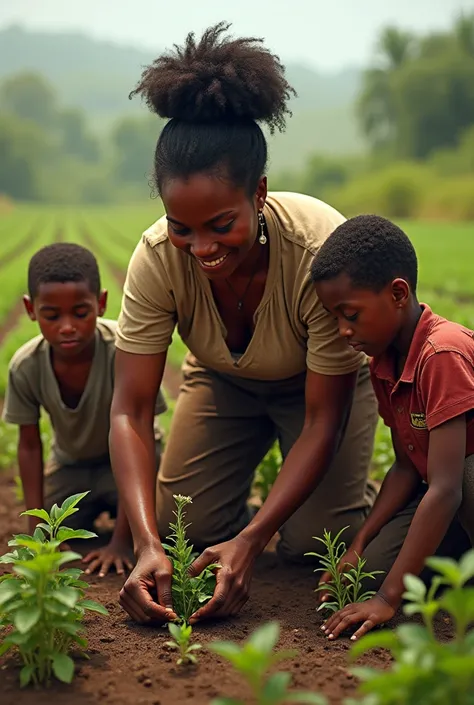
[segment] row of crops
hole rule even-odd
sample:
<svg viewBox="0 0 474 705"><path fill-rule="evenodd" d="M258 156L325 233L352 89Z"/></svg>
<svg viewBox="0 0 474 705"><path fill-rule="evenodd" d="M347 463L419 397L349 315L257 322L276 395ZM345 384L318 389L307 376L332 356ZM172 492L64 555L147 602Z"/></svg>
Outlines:
<svg viewBox="0 0 474 705"><path fill-rule="evenodd" d="M0 218L0 277L2 293L0 300L0 397L4 395L9 360L17 348L38 332L37 328L23 312L21 297L26 291L26 275L29 260L34 252L43 245L59 240L77 242L92 249L99 262L103 286L109 293L107 316L114 319L119 313L123 278L132 251L143 230L161 214L160 203L154 202L146 207L121 207L72 211L68 209L21 207ZM472 273L472 263L474 259L474 226L470 224L422 223L402 223L417 248L419 263L419 298L429 303L436 312L474 328L474 283ZM375 471L381 474L390 460L390 444L385 430L381 426L378 433L374 463ZM177 336L169 357L172 364L178 365L186 350ZM10 443L16 431L2 427L3 437ZM8 464L10 452L2 459L5 441L0 452L0 464Z"/></svg>

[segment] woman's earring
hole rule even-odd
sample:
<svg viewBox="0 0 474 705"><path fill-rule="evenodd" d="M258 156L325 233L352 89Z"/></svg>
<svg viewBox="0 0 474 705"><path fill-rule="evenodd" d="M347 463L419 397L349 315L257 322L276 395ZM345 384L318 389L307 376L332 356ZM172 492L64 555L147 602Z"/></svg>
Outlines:
<svg viewBox="0 0 474 705"><path fill-rule="evenodd" d="M258 217L260 229L261 233L260 232L259 240L260 244L265 245L267 241L267 238L265 232L265 221L264 216L262 211L258 211Z"/></svg>

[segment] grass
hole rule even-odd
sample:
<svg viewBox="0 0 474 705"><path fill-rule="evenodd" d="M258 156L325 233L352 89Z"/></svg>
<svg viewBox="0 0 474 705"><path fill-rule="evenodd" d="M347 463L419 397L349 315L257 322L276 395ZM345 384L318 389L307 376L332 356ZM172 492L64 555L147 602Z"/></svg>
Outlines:
<svg viewBox="0 0 474 705"><path fill-rule="evenodd" d="M0 216L0 257L17 244L23 234L27 234L33 223L42 223L41 230L24 252L0 272L2 276L2 296L0 300L0 323L25 291L27 265L30 257L40 246L52 241L60 228L63 240L87 244L86 235L96 244L94 250L100 266L103 287L109 291L107 318L117 318L121 303L121 286L118 273L125 273L129 259L143 231L163 213L161 202L151 200L146 206L93 207L79 210L63 208L22 206ZM400 223L413 241L419 260L419 297L441 315L474 328L474 278L471 273L474 259L474 224L410 222ZM0 396L4 395L9 361L14 351L39 331L24 315L17 322L0 348ZM389 434L383 425L379 424L373 461L373 471L375 479L382 479L393 458ZM16 429L0 423L0 467L11 465L14 460L16 449ZM169 363L176 367L180 366L187 349L176 330L168 357ZM172 411L172 402L169 412L161 418L165 431L169 428Z"/></svg>

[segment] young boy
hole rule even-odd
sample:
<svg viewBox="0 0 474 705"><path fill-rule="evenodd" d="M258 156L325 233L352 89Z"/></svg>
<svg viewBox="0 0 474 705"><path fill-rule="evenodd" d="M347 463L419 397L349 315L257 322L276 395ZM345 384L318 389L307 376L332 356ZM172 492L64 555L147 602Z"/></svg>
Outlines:
<svg viewBox="0 0 474 705"><path fill-rule="evenodd" d="M404 574L421 574L426 558L441 550L440 545L459 520L465 532L457 524L460 538L456 547L474 545L474 332L439 316L417 300L417 258L412 244L401 229L381 216L364 215L342 223L325 242L313 260L311 276L322 304L337 320L340 333L354 349L365 352L371 358L371 374L381 416L391 431L396 460L385 478L374 506L340 564L353 564L357 554L367 557L367 570L383 569L382 584L376 595L366 602L349 606L332 616L323 627L326 635L334 639L349 626L362 624L351 639L357 639L375 626L389 620L402 602Z"/></svg>
<svg viewBox="0 0 474 705"><path fill-rule="evenodd" d="M57 243L41 248L29 262L28 283L29 296L23 297L26 311L31 320L38 322L41 333L21 347L11 359L3 416L4 421L19 425L18 462L27 509L44 507L49 510L54 503L60 504L68 495L90 490L89 494L80 502L79 512L68 518L67 525L72 528L90 528L100 513L107 510L117 519L110 543L104 548L90 553L83 559L88 565L87 574L99 569L102 578L113 564L119 574L124 572L124 565L130 569L131 534L126 517L120 506L110 463L108 443L110 411L114 382L115 336L116 322L100 318L106 310L107 292L102 290L97 262L93 254L79 245L70 243ZM53 431L50 459L45 464L39 424L41 406L49 414ZM159 414L167 409L160 391L154 413ZM158 465L160 456L160 433L155 422ZM30 517L29 528L32 533L38 520Z"/></svg>

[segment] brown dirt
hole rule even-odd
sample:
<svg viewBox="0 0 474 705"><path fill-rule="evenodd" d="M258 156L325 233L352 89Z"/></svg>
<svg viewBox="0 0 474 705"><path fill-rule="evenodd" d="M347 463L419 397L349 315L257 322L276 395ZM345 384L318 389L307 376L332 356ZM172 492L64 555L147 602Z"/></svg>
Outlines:
<svg viewBox="0 0 474 705"><path fill-rule="evenodd" d="M19 667L16 656L0 657L0 680L2 688L1 705L49 705L54 700L55 705L92 705L97 703L115 705L181 705L192 700L195 705L207 705L218 695L243 698L248 705L253 701L241 680L226 663L204 648L213 639L243 640L258 626L268 619L279 619L281 626L280 648L298 649L299 655L281 666L292 671L294 688L324 693L332 705L341 705L345 697L354 696L357 685L356 679L348 672L348 651L350 643L346 638L330 644L320 633L321 616L315 612L315 577L309 568L285 568L279 564L274 553L269 549L257 563L250 600L238 618L195 627L195 636L204 647L197 667L186 669L176 667L173 655L166 649L167 631L161 628L140 627L131 622L116 601L123 580L114 574L102 580L91 576L89 596L107 606L110 617L89 616L86 621L90 660L77 660L75 681L68 686L54 682L47 691L21 690L18 683ZM14 497L12 474L2 473L0 477L0 550L3 554L10 534L25 529L18 515L21 510ZM380 649L359 660L359 664L386 667L390 661L388 654ZM449 626L440 621L441 636L449 636Z"/></svg>

